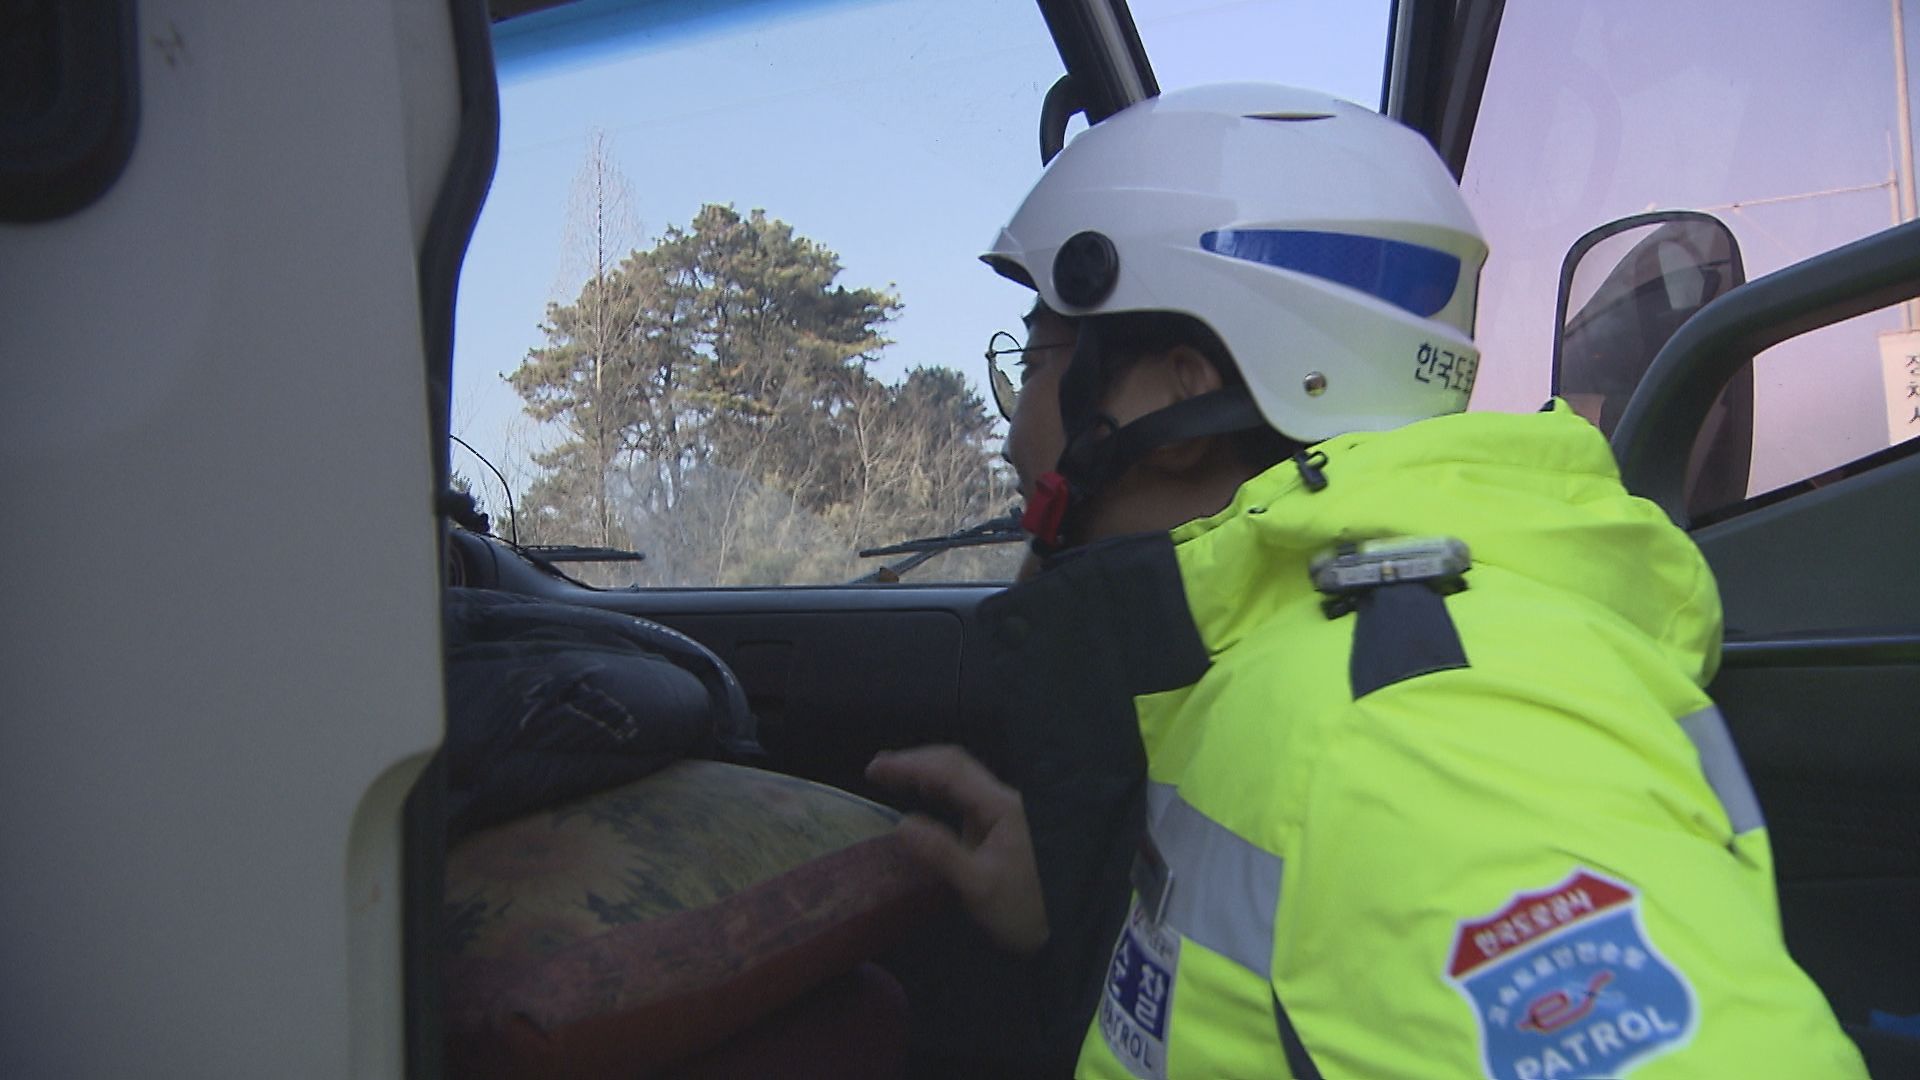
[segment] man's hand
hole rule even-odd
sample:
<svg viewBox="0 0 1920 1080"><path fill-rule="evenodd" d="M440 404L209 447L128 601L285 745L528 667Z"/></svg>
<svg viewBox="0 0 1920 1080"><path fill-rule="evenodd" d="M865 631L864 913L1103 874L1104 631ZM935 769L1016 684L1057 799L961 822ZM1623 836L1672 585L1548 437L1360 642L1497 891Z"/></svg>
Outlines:
<svg viewBox="0 0 1920 1080"><path fill-rule="evenodd" d="M1031 840L1020 793L998 780L974 758L957 746L932 746L878 754L866 769L867 778L882 786L916 795L959 812L963 822L960 834L925 815L907 815L896 832L909 854L943 878L959 893L970 916L1004 948L1027 954L1045 945L1049 932Z"/></svg>

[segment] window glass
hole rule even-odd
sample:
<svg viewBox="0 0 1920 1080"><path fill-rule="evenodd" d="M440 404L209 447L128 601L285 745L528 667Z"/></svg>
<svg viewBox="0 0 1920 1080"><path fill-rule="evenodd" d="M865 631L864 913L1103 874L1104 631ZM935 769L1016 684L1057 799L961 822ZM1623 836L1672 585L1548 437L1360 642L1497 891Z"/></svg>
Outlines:
<svg viewBox="0 0 1920 1080"><path fill-rule="evenodd" d="M1188 86L1233 81L1266 81L1320 90L1370 108L1378 109L1389 37L1390 0L1313 0L1309 2L1192 0L1133 0L1130 10L1162 91Z"/></svg>
<svg viewBox="0 0 1920 1080"><path fill-rule="evenodd" d="M999 455L1004 429L986 383L984 350L994 330L1017 330L1032 295L975 262L1037 176L1040 101L1063 69L1033 0L685 0L647 3L585 0L496 26L502 105L500 164L465 264L457 323L453 429L498 468L505 485L464 448L454 448L455 469L505 536L517 527L520 542L638 550L645 561L566 566L591 584L689 586L848 582L914 556L912 551L864 560L856 552L961 530L1007 514L1019 497ZM1385 45L1386 1L1299 5L1143 0L1133 14L1165 87L1232 78L1286 78L1375 105ZM969 546L913 566L907 581L1009 579L1023 545Z"/></svg>
<svg viewBox="0 0 1920 1080"><path fill-rule="evenodd" d="M1724 2L1679 5L1637 0L1567 6L1534 0L1507 4L1462 185L1493 250L1483 278L1479 336L1484 352L1475 408L1536 409L1546 395L1560 259L1577 237L1608 220L1657 209L1704 209L1728 223L1738 241L1749 279L1885 228L1912 214L1900 198L1911 188L1911 161L1898 127L1901 119L1893 30L1896 11L1886 0L1856 0L1756 18L1750 6ZM1901 305L1792 340L1756 358L1753 377L1753 443L1747 492L1762 493L1833 469L1920 431L1920 424L1891 423L1907 390L1902 349L1911 350L1911 311ZM1906 0L1900 11L1909 47L1920 26L1920 0Z"/></svg>

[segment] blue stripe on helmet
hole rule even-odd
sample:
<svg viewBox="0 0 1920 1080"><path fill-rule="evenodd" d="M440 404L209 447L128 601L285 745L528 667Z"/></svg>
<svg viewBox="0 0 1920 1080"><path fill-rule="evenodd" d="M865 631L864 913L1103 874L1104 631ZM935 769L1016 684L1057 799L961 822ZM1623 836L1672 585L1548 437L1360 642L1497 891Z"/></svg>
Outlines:
<svg viewBox="0 0 1920 1080"><path fill-rule="evenodd" d="M1200 237L1201 247L1210 252L1305 274L1354 288L1422 317L1430 317L1444 308L1455 293L1461 270L1461 259L1445 252L1412 243L1343 233L1277 229L1213 230Z"/></svg>

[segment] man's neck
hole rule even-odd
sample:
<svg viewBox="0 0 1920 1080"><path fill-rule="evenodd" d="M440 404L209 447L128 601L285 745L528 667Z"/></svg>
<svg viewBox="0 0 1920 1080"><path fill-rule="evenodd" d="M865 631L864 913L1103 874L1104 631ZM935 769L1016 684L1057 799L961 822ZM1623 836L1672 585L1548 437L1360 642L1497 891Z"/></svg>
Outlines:
<svg viewBox="0 0 1920 1080"><path fill-rule="evenodd" d="M1209 451L1189 468L1160 469L1149 459L1107 488L1091 507L1084 533L1086 542L1129 533L1169 530L1187 522L1216 514L1227 507L1243 484L1257 474L1222 445Z"/></svg>

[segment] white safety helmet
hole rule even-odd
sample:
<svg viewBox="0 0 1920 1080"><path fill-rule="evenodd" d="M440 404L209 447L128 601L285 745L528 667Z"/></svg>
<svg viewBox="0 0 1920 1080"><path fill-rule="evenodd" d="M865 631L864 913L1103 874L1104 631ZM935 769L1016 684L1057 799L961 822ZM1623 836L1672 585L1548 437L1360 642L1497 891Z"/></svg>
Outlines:
<svg viewBox="0 0 1920 1080"><path fill-rule="evenodd" d="M1266 422L1296 442L1310 443L1349 431L1382 430L1466 408L1479 357L1472 338L1478 279L1487 249L1451 174L1421 135L1370 110L1320 93L1272 85L1228 84L1175 91L1137 103L1082 132L1057 155L983 259L1003 274L1036 289L1047 305L1069 318L1155 310L1188 314L1208 326L1225 344Z"/></svg>

